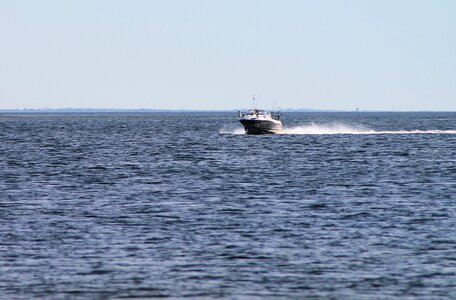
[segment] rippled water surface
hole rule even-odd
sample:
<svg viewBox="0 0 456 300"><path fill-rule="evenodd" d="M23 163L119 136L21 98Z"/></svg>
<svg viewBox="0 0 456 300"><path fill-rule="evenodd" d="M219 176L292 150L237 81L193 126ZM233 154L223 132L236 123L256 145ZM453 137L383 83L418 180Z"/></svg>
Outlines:
<svg viewBox="0 0 456 300"><path fill-rule="evenodd" d="M254 299L258 298L367 299L456 299L456 113L285 113L282 118L286 128L282 135L254 136L244 135L233 113L169 113L105 114L0 114L0 299L52 298L84 299L172 297Z"/></svg>

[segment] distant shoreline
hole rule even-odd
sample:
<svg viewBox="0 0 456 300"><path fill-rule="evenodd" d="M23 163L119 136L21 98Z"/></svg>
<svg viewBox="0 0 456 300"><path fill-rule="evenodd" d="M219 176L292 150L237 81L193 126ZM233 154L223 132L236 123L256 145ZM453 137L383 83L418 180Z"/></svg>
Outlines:
<svg viewBox="0 0 456 300"><path fill-rule="evenodd" d="M108 108L104 109L86 108L58 108L54 109L50 108L42 109L33 109L25 108L23 109L0 109L0 113L204 113L217 112L215 113L230 112L244 111L248 110L244 108L240 109L166 109L124 109ZM280 111L290 113L298 112L317 113L404 113L408 112L421 113L445 113L456 112L456 111L441 111L437 110L433 111L429 110L370 110L341 110L307 109L295 109L287 108Z"/></svg>

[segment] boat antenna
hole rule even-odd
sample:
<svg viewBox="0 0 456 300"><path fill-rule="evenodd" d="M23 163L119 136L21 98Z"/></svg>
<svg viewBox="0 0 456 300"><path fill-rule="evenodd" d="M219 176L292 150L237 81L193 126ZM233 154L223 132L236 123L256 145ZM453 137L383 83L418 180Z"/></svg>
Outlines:
<svg viewBox="0 0 456 300"><path fill-rule="evenodd" d="M255 100L255 94L253 94L253 99L252 97L253 104L253 108L256 109L256 100L255 102L256 98Z"/></svg>

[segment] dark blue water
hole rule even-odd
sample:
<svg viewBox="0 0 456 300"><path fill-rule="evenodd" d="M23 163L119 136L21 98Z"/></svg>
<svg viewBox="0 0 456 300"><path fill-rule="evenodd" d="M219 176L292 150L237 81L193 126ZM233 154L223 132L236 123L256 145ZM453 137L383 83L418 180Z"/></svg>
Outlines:
<svg viewBox="0 0 456 300"><path fill-rule="evenodd" d="M363 299L456 299L456 113L283 113L283 121L287 128L284 135L258 136L241 135L234 113L172 113L106 114L0 114L0 299L88 299L172 297L250 299L262 298Z"/></svg>

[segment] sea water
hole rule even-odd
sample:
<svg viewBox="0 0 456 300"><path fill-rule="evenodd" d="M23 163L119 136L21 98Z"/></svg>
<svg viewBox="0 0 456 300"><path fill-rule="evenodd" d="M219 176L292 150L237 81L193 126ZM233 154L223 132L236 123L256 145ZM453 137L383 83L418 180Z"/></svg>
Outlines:
<svg viewBox="0 0 456 300"><path fill-rule="evenodd" d="M278 135L246 136L234 113L211 113L32 113L0 114L0 299L7 299L85 299L170 297L250 299L304 298L321 299L456 299L456 113L283 113L284 132Z"/></svg>

